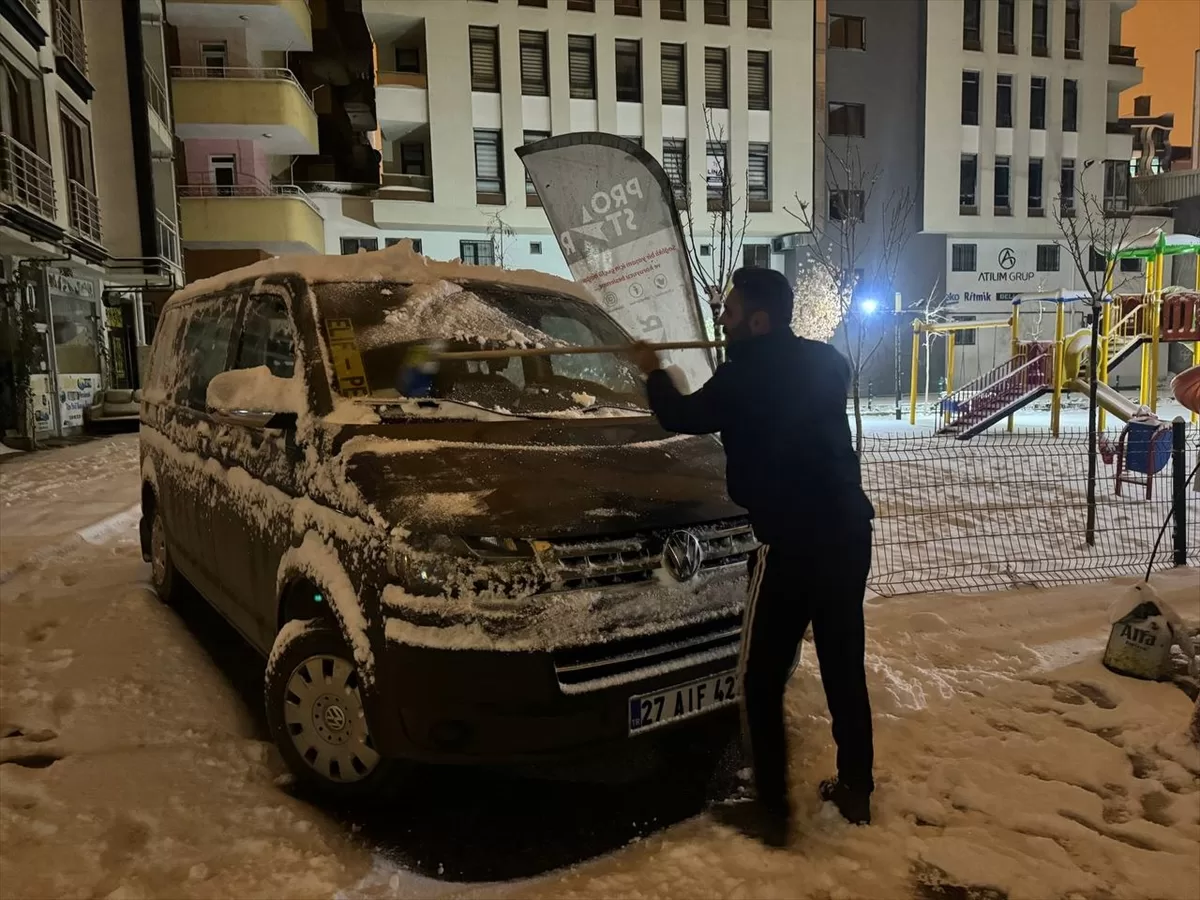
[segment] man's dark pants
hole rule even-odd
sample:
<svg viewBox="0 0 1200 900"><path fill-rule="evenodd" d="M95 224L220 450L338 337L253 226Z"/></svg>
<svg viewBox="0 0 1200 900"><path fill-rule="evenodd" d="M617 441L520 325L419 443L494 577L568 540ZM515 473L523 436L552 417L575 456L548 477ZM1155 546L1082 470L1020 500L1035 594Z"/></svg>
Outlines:
<svg viewBox="0 0 1200 900"><path fill-rule="evenodd" d="M780 816L789 813L787 786L787 753L783 707L784 690L802 638L810 623L837 747L838 779L848 787L869 792L873 789L873 749L871 715L864 668L865 645L863 603L871 555L871 525L865 521L858 525L835 528L793 542L763 546L750 558L750 587L744 619L740 662L743 696L743 730L753 762L758 799L766 811Z"/></svg>

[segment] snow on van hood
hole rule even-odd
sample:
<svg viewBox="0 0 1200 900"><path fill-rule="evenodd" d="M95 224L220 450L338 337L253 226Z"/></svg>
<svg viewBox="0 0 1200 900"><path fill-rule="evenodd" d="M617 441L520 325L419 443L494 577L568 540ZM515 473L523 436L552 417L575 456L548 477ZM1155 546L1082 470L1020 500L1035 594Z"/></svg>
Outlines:
<svg viewBox="0 0 1200 900"><path fill-rule="evenodd" d="M409 240L403 240L394 246L381 250L348 255L287 255L276 257L193 282L173 295L174 299L185 299L210 293L249 279L284 274L298 275L313 283L348 282L397 282L419 284L463 280L492 281L510 285L564 293L594 303L595 299L582 284L534 270L511 270L490 266L467 265L457 261L435 261L415 252Z"/></svg>
<svg viewBox="0 0 1200 900"><path fill-rule="evenodd" d="M674 527L741 516L746 513L727 498L724 481L724 455L714 438L678 437L633 443L593 444L487 444L445 441L401 441L372 438L353 438L343 449L348 480L389 521L411 531L479 536L543 539L587 537L641 529Z"/></svg>

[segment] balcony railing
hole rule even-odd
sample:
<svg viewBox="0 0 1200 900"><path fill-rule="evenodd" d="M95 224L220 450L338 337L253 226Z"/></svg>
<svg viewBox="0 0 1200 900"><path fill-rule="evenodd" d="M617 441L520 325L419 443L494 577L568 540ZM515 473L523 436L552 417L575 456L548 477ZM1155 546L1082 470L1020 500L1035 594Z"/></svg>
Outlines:
<svg viewBox="0 0 1200 900"><path fill-rule="evenodd" d="M181 262L180 247L176 224L161 212L156 210L156 230L158 255L178 266Z"/></svg>
<svg viewBox="0 0 1200 900"><path fill-rule="evenodd" d="M1200 169L1186 169L1142 176L1136 176L1132 179L1134 188L1134 196L1140 204L1151 207L1158 207L1200 197Z"/></svg>
<svg viewBox="0 0 1200 900"><path fill-rule="evenodd" d="M1137 65L1136 50L1133 46L1116 45L1109 45L1109 63L1118 65L1133 66Z"/></svg>
<svg viewBox="0 0 1200 900"><path fill-rule="evenodd" d="M39 13L38 6L38 0L20 0L21 4L27 9L32 16L36 19Z"/></svg>
<svg viewBox="0 0 1200 900"><path fill-rule="evenodd" d="M164 86L149 65L144 65L143 71L148 105L158 116L164 124L169 124L170 120L167 94Z"/></svg>
<svg viewBox="0 0 1200 900"><path fill-rule="evenodd" d="M54 221L56 214L53 170L51 165L11 135L0 133L0 199L7 203L17 204L46 220Z"/></svg>
<svg viewBox="0 0 1200 900"><path fill-rule="evenodd" d="M61 0L53 3L52 41L62 56L66 57L83 75L87 75L87 58L86 47L82 25L73 17L69 5Z"/></svg>
<svg viewBox="0 0 1200 900"><path fill-rule="evenodd" d="M415 73L384 71L379 71L377 75L379 87L396 86L418 88L423 89L427 88L427 76L422 73Z"/></svg>
<svg viewBox="0 0 1200 900"><path fill-rule="evenodd" d="M211 66L172 66L170 72L173 78L194 79L262 80L279 81L288 81L295 85L312 109L313 105L312 99L290 70L286 68L218 67Z"/></svg>
<svg viewBox="0 0 1200 900"><path fill-rule="evenodd" d="M68 179L68 210L70 227L77 235L98 245L102 244L100 216L100 207L97 195L81 183L72 179Z"/></svg>
<svg viewBox="0 0 1200 900"><path fill-rule="evenodd" d="M277 185L258 183L228 185L205 183L181 185L178 189L180 198L256 198L289 197L299 199L319 215L319 210L303 190L294 185L282 184Z"/></svg>
<svg viewBox="0 0 1200 900"><path fill-rule="evenodd" d="M406 174L384 171L382 175L382 184L386 193L379 199L405 199L429 202L433 201L433 181L432 176Z"/></svg>

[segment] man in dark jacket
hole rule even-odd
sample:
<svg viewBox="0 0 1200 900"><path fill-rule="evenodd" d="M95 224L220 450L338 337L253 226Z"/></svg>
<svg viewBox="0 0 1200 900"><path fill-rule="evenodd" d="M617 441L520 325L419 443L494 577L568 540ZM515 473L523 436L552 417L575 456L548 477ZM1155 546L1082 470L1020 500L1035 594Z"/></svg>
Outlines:
<svg viewBox="0 0 1200 900"><path fill-rule="evenodd" d="M739 667L743 704L743 727L754 766L757 798L750 827L769 844L782 846L787 840L791 810L787 789L787 755L783 709L785 686L810 621L837 748L837 778L823 782L819 790L851 823L868 824L873 764L872 723L865 677L863 601L870 562L872 506L861 488L860 469L846 414L849 366L830 345L800 338L791 332L792 290L783 275L770 269L744 268L737 271L720 322L728 339L727 360L698 391L682 394L650 348L640 344L633 358L646 375L650 406L665 430L691 435L720 432L727 458L727 485L730 498L748 510L760 547L752 557Z"/></svg>

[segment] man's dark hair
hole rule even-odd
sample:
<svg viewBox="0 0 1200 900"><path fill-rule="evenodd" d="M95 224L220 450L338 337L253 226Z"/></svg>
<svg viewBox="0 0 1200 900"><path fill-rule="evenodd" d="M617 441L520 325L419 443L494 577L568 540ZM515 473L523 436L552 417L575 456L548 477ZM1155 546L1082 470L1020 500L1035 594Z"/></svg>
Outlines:
<svg viewBox="0 0 1200 900"><path fill-rule="evenodd" d="M743 267L734 272L732 278L733 286L738 289L743 299L747 312L762 310L767 312L773 328L789 327L792 319L793 311L793 291L784 274L772 269L759 267Z"/></svg>

